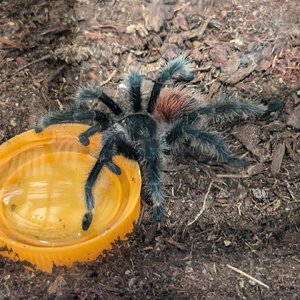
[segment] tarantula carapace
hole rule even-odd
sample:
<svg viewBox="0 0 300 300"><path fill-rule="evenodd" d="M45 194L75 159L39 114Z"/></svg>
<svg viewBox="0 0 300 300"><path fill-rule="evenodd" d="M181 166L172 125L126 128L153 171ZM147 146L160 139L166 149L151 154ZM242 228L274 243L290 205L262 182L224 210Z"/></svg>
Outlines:
<svg viewBox="0 0 300 300"><path fill-rule="evenodd" d="M88 230L93 218L93 211L95 204L93 194L93 188L101 170L106 165L114 174L120 174L121 170L113 161L114 155L121 154L128 158L139 162L143 179L142 194L153 201L153 214L155 220L161 221L163 217L163 197L161 177L161 165L164 154L177 153L185 147L191 146L196 153L205 153L215 157L218 161L238 166L244 166L245 162L235 157L224 144L221 138L210 130L211 121L219 119L230 119L237 117L261 116L277 110L281 108L282 102L278 100L272 101L267 105L245 102L229 101L231 100L207 103L203 103L197 99L197 95L191 92L181 84L173 88L164 88L165 83L173 79L188 81L194 79L186 59L176 58L167 62L155 79L150 98L146 110L142 108L141 91L142 76L138 73L131 73L128 77L127 82L133 113L125 113L122 108L99 88L90 88L80 89L75 100L75 108L69 111L55 113L40 119L36 128L36 132L40 132L47 127L53 124L66 123L85 123L94 122L90 128L79 136L79 141L84 145L89 145L89 137L98 132L103 132L102 141L102 149L96 162L88 176L85 185L85 198L86 212L83 217L82 226L83 230ZM89 108L86 102L91 99L97 99L106 105L111 110L112 114Z"/></svg>

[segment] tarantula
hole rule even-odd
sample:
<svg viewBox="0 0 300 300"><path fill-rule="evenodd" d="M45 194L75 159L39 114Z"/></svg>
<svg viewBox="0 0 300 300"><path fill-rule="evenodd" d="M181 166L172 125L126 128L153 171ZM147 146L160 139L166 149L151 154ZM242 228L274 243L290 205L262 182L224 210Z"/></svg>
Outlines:
<svg viewBox="0 0 300 300"><path fill-rule="evenodd" d="M190 71L188 61L182 58L176 58L168 61L156 77L146 110L142 109L141 89L142 75L138 73L129 74L127 81L133 113L125 113L119 105L99 88L88 88L80 89L76 97L74 109L64 112L60 112L41 118L35 129L37 133L53 124L66 123L87 123L94 121L93 125L87 130L79 135L79 141L84 145L89 145L89 137L98 132L103 132L102 139L102 148L98 158L87 178L85 185L85 198L86 212L83 217L82 224L82 229L86 231L91 225L95 203L93 193L93 188L101 169L105 166L117 175L121 174L121 169L114 163L113 158L116 154L121 154L127 158L136 161L140 164L143 181L142 192L153 202L153 215L155 220L159 221L163 220L163 197L161 177L161 165L163 156L172 153L177 153L185 147L190 146L199 153L205 153L216 157L218 161L236 166L245 166L245 161L236 158L227 148L221 138L214 134L208 127L209 122L218 119L230 119L237 117L263 116L281 108L282 102L278 100L273 100L267 105L246 102L228 101L213 102L204 104L198 100L196 95L182 85L172 88L163 87L166 82L173 79L188 81L193 80L193 75ZM88 108L86 100L97 99L106 105L111 110L112 114Z"/></svg>

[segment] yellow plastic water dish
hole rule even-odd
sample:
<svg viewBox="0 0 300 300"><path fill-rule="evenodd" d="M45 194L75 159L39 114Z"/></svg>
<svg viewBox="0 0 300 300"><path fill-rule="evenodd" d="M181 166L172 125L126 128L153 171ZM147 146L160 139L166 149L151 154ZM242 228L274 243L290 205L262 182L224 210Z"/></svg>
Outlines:
<svg viewBox="0 0 300 300"><path fill-rule="evenodd" d="M85 212L84 193L84 188L87 177L95 162L100 150L100 135L93 136L88 147L81 145L77 138L79 134L86 130L88 126L77 124L65 124L50 127L38 134L31 130L9 140L0 147L0 254L14 260L24 261L26 266L48 272L52 271L53 266L70 266L75 262L82 262L94 260L105 250L110 249L113 242L119 238L125 238L126 234L132 231L134 222L137 221L140 211L140 200L141 178L138 164L119 156L114 158L115 163L122 169L121 175L115 175L108 168L104 167L99 176L93 190L95 201L95 208L93 221L88 231L83 231L81 227L83 216Z"/></svg>

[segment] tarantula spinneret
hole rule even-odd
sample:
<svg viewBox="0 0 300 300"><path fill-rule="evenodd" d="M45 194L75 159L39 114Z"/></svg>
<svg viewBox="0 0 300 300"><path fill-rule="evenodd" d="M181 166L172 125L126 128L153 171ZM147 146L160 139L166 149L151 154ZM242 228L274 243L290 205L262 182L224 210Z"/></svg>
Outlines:
<svg viewBox="0 0 300 300"><path fill-rule="evenodd" d="M62 123L93 123L89 129L79 135L79 141L84 145L89 145L89 137L98 132L102 132L102 148L96 162L88 176L85 185L85 198L86 212L83 217L82 226L83 230L88 230L92 222L95 203L93 193L93 188L102 168L106 166L115 174L121 174L121 169L112 161L115 155L120 154L132 160L139 162L143 179L142 191L153 203L153 215L155 220L159 221L163 220L163 197L161 177L161 167L163 156L170 153L177 153L188 145L198 154L205 153L215 157L218 161L238 166L245 166L245 162L235 157L227 148L221 138L211 131L208 125L212 121L220 119L229 120L237 117L241 118L262 116L278 110L282 107L282 102L278 100L271 101L266 105L248 102L226 101L203 103L197 99L197 95L188 91L183 85L172 88L165 88L164 85L169 81L176 78L186 81L192 80L193 76L189 68L188 62L182 58L176 58L168 61L155 78L151 95L146 108L142 108L141 90L142 76L138 73L129 74L127 81L133 113L125 113L119 105L99 88L88 88L80 89L76 97L74 109L68 111L55 113L44 117L40 119L35 130L37 134L50 125ZM88 108L86 102L91 99L96 99L102 102L110 109L111 114Z"/></svg>

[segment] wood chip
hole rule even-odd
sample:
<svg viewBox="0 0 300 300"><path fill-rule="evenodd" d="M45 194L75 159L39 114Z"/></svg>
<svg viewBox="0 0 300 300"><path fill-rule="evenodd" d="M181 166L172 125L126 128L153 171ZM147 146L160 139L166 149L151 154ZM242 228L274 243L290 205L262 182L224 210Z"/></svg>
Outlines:
<svg viewBox="0 0 300 300"><path fill-rule="evenodd" d="M237 53L236 52L232 52L228 60L222 65L221 69L222 71L220 75L219 79L224 82L227 82L228 78L230 78L232 75L233 74L238 71L240 64L241 61Z"/></svg>
<svg viewBox="0 0 300 300"><path fill-rule="evenodd" d="M228 56L231 51L231 48L227 45L219 44L215 46L209 51L209 53L210 57L215 67L221 68L228 60Z"/></svg>
<svg viewBox="0 0 300 300"><path fill-rule="evenodd" d="M160 32L166 20L170 19L173 15L165 6L159 4L159 1L154 1L148 5L147 9L147 13L145 17L146 29L150 31L159 32Z"/></svg>
<svg viewBox="0 0 300 300"><path fill-rule="evenodd" d="M180 51L178 46L174 44L166 42L161 46L159 51L162 57L166 58L175 57Z"/></svg>
<svg viewBox="0 0 300 300"><path fill-rule="evenodd" d="M281 143L276 145L274 149L272 157L271 172L274 175L278 174L280 171L281 166L285 151L285 142L283 142Z"/></svg>
<svg viewBox="0 0 300 300"><path fill-rule="evenodd" d="M245 68L241 68L232 74L230 77L223 81L225 82L232 85L241 81L252 73L255 69L257 65L254 61L251 65Z"/></svg>
<svg viewBox="0 0 300 300"><path fill-rule="evenodd" d="M183 244L176 241L171 238L170 238L166 240L169 244L176 247L177 249L182 250L187 250L186 246Z"/></svg>
<svg viewBox="0 0 300 300"><path fill-rule="evenodd" d="M251 176L263 173L263 172L265 169L265 167L263 163L259 163L259 164L252 165L248 167L246 171L249 176Z"/></svg>
<svg viewBox="0 0 300 300"><path fill-rule="evenodd" d="M182 13L178 13L176 17L173 20L173 24L176 29L180 29L185 31L189 30L189 25L186 18Z"/></svg>
<svg viewBox="0 0 300 300"><path fill-rule="evenodd" d="M286 148L289 155L292 160L296 162L300 161L300 157L298 153L292 148L290 142L286 142Z"/></svg>
<svg viewBox="0 0 300 300"><path fill-rule="evenodd" d="M259 158L262 163L268 159L268 154L266 149L261 146L259 146L261 133L261 129L257 125L253 124L245 124L247 125L240 126L236 129L235 130L233 134L246 148Z"/></svg>
<svg viewBox="0 0 300 300"><path fill-rule="evenodd" d="M24 45L20 43L19 43L16 41L5 38L0 37L0 46L4 47L5 48L10 48L23 49L24 47Z"/></svg>
<svg viewBox="0 0 300 300"><path fill-rule="evenodd" d="M300 129L300 105L298 105L290 114L288 119L287 124L295 128L296 129Z"/></svg>
<svg viewBox="0 0 300 300"><path fill-rule="evenodd" d="M64 278L62 278L64 277L60 275L58 276L57 276L53 283L51 283L48 289L48 294L52 295L57 293L62 287L67 285L67 284Z"/></svg>
<svg viewBox="0 0 300 300"><path fill-rule="evenodd" d="M207 28L207 27L211 20L211 17L208 17L201 26L199 30L198 36L199 40L203 35Z"/></svg>

